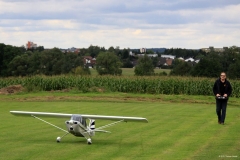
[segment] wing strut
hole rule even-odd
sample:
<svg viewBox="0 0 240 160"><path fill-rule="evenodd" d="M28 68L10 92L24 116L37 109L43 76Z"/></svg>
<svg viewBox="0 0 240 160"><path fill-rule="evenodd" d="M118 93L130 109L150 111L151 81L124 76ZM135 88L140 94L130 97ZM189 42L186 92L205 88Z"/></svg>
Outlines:
<svg viewBox="0 0 240 160"><path fill-rule="evenodd" d="M100 129L102 129L112 126L116 124L124 121L125 120L119 120L121 121L114 122L100 127L95 129L95 131L103 131Z"/></svg>
<svg viewBox="0 0 240 160"><path fill-rule="evenodd" d="M40 118L33 115L30 115L33 117L39 120L52 126L63 131L67 133L69 133L69 132L59 127L48 122Z"/></svg>

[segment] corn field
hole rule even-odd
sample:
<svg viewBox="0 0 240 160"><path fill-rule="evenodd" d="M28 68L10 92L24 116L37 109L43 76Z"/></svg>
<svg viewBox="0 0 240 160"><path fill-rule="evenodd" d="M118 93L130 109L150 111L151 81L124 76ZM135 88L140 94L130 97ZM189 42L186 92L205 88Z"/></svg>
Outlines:
<svg viewBox="0 0 240 160"><path fill-rule="evenodd" d="M12 85L22 85L28 91L36 91L34 90L43 91L59 90L68 89L76 89L83 92L90 92L97 91L101 89L105 91L115 92L136 93L164 94L179 95L179 94L190 95L213 95L212 89L215 79L206 78L180 77L147 77L119 76L120 77L114 76L63 76L38 76L28 77L6 78L0 78L0 88L6 87ZM232 97L240 97L240 81L234 80L230 80L232 85L233 89Z"/></svg>

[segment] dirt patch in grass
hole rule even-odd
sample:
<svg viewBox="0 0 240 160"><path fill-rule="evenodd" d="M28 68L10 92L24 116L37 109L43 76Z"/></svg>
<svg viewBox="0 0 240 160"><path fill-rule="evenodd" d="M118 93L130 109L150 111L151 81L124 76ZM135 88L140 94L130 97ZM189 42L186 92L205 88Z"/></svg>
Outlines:
<svg viewBox="0 0 240 160"><path fill-rule="evenodd" d="M195 96L175 95L146 95L146 96L143 94L138 96L134 94L122 93L112 93L111 95L107 94L104 94L104 90L101 88L91 88L93 91L97 93L97 95L93 93L94 94L89 94L81 93L77 94L75 93L71 93L71 89L57 90L55 90L49 91L42 95L38 95L34 96L34 94L28 93L23 93L25 92L25 88L23 86L19 85L13 85L3 88L0 89L0 95L3 95L0 97L0 101L21 101L19 102L28 101L42 102L61 101L92 101L101 102L101 101L118 102L153 102L159 103L157 102L176 103L190 103L197 104L195 103L210 104L215 104L215 100L208 97ZM238 103L232 100L231 101L231 105L237 105ZM24 94L15 94L18 93L21 92Z"/></svg>
<svg viewBox="0 0 240 160"><path fill-rule="evenodd" d="M21 85L10 85L12 86L5 87L0 89L0 94L12 94L22 92L24 89L25 88Z"/></svg>
<svg viewBox="0 0 240 160"><path fill-rule="evenodd" d="M81 94L77 96L76 95L72 96L66 96L68 95L62 96L48 96L50 95L43 96L39 96L19 97L2 97L1 100L6 101L10 101L8 100L14 101L27 102L25 101L34 102L42 102L61 101L86 101L107 102L105 101L112 102L151 102L156 103L160 102L160 103L164 102L169 103L195 103L210 104L214 104L214 102L210 101L199 100L195 99L196 100L188 99L182 100L180 99L170 100L164 97L161 98L157 97L142 97L118 96L120 97L112 96L100 96L102 95L96 96L82 96Z"/></svg>

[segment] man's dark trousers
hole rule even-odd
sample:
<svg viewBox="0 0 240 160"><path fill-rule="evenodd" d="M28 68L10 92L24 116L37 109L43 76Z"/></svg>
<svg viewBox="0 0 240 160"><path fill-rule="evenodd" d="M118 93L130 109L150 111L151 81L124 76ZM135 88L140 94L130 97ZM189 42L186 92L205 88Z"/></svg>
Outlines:
<svg viewBox="0 0 240 160"><path fill-rule="evenodd" d="M218 117L218 121L221 123L224 123L226 115L227 101L228 100L216 100L216 112Z"/></svg>

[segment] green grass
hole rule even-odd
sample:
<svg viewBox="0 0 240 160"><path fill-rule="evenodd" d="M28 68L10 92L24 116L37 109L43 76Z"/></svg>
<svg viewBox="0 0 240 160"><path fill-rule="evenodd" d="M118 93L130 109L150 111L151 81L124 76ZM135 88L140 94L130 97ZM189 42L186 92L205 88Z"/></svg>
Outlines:
<svg viewBox="0 0 240 160"><path fill-rule="evenodd" d="M39 93L11 95L0 95L0 114L1 118L0 135L0 159L15 159L22 160L35 159L39 160L50 159L96 159L100 160L111 159L123 160L128 159L159 159L168 160L183 159L204 160L209 159L213 160L226 159L230 156L236 156L232 159L239 159L240 155L240 141L239 137L240 127L240 114L239 99L231 98L227 110L226 125L221 125L217 124L217 117L215 113L215 105L213 97L201 96L187 96L134 94L112 93L102 94L98 93L78 94L80 93L39 92ZM56 143L56 137L65 133L31 117L20 117L14 116L9 113L10 110L20 110L50 112L76 113L89 114L135 116L146 117L150 123L120 123L107 129L112 132L111 134L99 133L92 139L93 145L87 145L85 139L76 137L69 135L62 139L62 143ZM52 118L42 118L65 129L64 119ZM96 120L96 127L106 124L111 121Z"/></svg>
<svg viewBox="0 0 240 160"><path fill-rule="evenodd" d="M122 70L122 75L125 76L134 76L135 72L134 74L134 68L121 68ZM160 73L164 71L168 74L170 73L170 69L154 69L154 73ZM97 72L96 69L92 69L91 67L90 72L91 70L91 75L94 75L95 76L99 74Z"/></svg>

